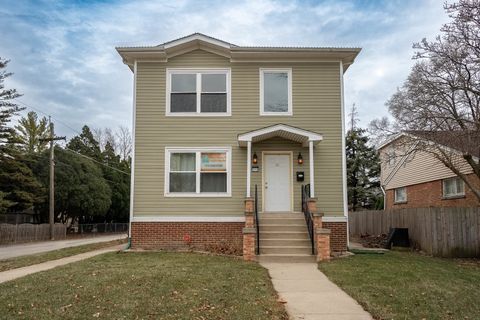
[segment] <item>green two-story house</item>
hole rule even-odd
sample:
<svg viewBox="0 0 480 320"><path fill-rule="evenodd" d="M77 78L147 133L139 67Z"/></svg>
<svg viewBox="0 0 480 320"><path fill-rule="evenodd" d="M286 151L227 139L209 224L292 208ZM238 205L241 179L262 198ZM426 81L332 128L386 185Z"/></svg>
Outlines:
<svg viewBox="0 0 480 320"><path fill-rule="evenodd" d="M347 247L347 219L344 123L343 76L359 52L358 48L311 47L265 47L239 46L198 33L151 47L117 47L124 63L132 70L134 79L133 112L134 149L132 164L130 234L132 247L167 248L191 247L199 249L229 252L245 252L245 233L258 240L257 254L271 257L308 256L312 254L313 235L309 234L306 199L316 200L317 211L323 213L322 228L330 230L330 246L332 251L345 251Z"/></svg>

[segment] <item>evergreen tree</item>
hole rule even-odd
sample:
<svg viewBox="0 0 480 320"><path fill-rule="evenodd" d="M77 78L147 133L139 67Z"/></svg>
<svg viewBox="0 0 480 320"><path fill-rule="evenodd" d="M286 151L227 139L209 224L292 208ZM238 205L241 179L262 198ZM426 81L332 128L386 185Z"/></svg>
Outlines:
<svg viewBox="0 0 480 320"><path fill-rule="evenodd" d="M98 161L102 161L102 154L99 143L94 137L93 133L86 124L82 129L82 133L79 135L72 138L67 145L67 148L89 157L94 159Z"/></svg>
<svg viewBox="0 0 480 320"><path fill-rule="evenodd" d="M24 109L16 105L12 100L20 96L16 89L6 89L4 82L11 74L4 71L9 61L0 58L0 212L6 212L10 211L15 212L30 208L34 205L42 200L42 195L43 191L42 186L37 180L28 166L25 164L26 160L18 147L14 127L8 126L13 116Z"/></svg>
<svg viewBox="0 0 480 320"><path fill-rule="evenodd" d="M104 178L109 185L112 191L111 205L106 216L106 220L111 221L128 221L129 211L130 180L128 175L119 171L128 172L129 169L125 161L120 160L120 156L116 154L113 146L107 140L103 154L103 160L106 165L103 169Z"/></svg>
<svg viewBox="0 0 480 320"><path fill-rule="evenodd" d="M381 199L379 199L379 184L380 164L378 156L374 147L368 145L369 138L366 135L366 130L357 128L353 128L348 131L346 137L346 150L347 172L348 198L349 206L352 211L356 211L360 207L381 209Z"/></svg>
<svg viewBox="0 0 480 320"><path fill-rule="evenodd" d="M38 153L46 150L48 142L46 141L41 141L41 139L47 138L49 135L48 119L44 117L39 119L35 112L32 111L27 114L27 116L20 119L15 127L18 141L22 150L28 153Z"/></svg>

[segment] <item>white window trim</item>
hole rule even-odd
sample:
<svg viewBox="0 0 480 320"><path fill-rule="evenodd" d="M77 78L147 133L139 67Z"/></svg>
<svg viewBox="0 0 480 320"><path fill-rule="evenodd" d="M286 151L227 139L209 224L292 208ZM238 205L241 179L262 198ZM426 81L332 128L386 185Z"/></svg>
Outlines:
<svg viewBox="0 0 480 320"><path fill-rule="evenodd" d="M231 165L231 147L165 147L165 171L164 196L167 197L231 197L231 178L232 174ZM203 152L225 152L226 154L227 193L218 193L214 192L210 193L200 193L200 175L201 157L198 155ZM170 167L170 158L171 153L182 153L196 153L196 188L197 192L193 193L169 193Z"/></svg>
<svg viewBox="0 0 480 320"><path fill-rule="evenodd" d="M193 117L222 117L231 116L231 68L210 68L206 69L202 68L166 68L166 101L165 108L166 116ZM201 74L208 74L206 73L214 74L226 74L227 112L214 112L204 113L200 112L201 108ZM193 74L193 73L197 75L196 87L197 95L197 112L171 112L171 107L170 103L171 97L171 84L172 74Z"/></svg>
<svg viewBox="0 0 480 320"><path fill-rule="evenodd" d="M447 178L442 180L442 195L444 199L454 198L463 197L465 196L465 184L463 180L460 179L462 178L456 177L450 177L452 178ZM461 193L449 194L447 195L445 191L446 191L445 183L449 180L455 180L458 179L463 185L463 192Z"/></svg>
<svg viewBox="0 0 480 320"><path fill-rule="evenodd" d="M405 203L407 203L408 198L407 193L407 188L405 187L398 187L400 188L395 188L394 191L394 203L400 204ZM398 200L397 197L397 190L399 190L400 189L404 189L405 191L405 199L403 200Z"/></svg>
<svg viewBox="0 0 480 320"><path fill-rule="evenodd" d="M292 68L259 68L260 82L260 116L293 116L292 89ZM268 112L264 111L264 72L277 73L287 73L288 77L288 112Z"/></svg>

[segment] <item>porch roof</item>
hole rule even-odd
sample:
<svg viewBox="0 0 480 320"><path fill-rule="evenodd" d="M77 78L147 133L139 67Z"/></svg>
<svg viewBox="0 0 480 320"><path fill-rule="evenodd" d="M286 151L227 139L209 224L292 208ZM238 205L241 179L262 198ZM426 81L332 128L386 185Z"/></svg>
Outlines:
<svg viewBox="0 0 480 320"><path fill-rule="evenodd" d="M253 143L258 142L275 137L281 137L295 142L302 143L303 146L307 147L310 141L311 141L315 144L323 140L323 135L310 131L287 125L283 124L275 125L259 129L241 134L238 137L238 144L242 147L246 147L249 141Z"/></svg>

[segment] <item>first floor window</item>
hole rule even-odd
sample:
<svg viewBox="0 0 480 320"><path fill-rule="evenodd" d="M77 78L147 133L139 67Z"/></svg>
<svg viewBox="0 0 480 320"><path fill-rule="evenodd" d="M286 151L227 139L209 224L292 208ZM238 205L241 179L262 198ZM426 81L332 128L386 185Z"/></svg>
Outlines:
<svg viewBox="0 0 480 320"><path fill-rule="evenodd" d="M454 178L444 179L443 182L443 196L448 198L449 197L456 197L463 196L465 195L464 184L463 180L460 179L462 178L456 177L452 177Z"/></svg>
<svg viewBox="0 0 480 320"><path fill-rule="evenodd" d="M191 195L229 195L230 151L226 149L217 150L213 149L202 148L200 149L185 150L175 149L168 149L166 153L167 158L168 182L168 194Z"/></svg>
<svg viewBox="0 0 480 320"><path fill-rule="evenodd" d="M407 202L407 192L406 187L402 187L400 188L396 188L394 192L395 192L395 203L398 203Z"/></svg>

